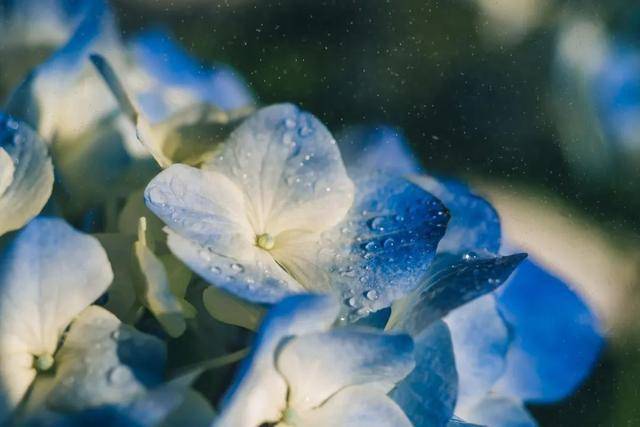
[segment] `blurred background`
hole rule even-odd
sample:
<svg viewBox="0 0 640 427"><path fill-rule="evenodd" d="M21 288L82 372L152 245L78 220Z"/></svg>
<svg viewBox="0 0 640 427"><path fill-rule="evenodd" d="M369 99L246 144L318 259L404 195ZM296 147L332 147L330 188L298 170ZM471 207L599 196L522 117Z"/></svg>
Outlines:
<svg viewBox="0 0 640 427"><path fill-rule="evenodd" d="M498 207L509 243L522 247L570 283L592 304L610 338L595 372L574 396L557 404L530 408L542 425L559 426L640 425L640 115L640 4L627 0L589 1L527 0L261 1L199 1L119 0L114 2L122 27L132 33L158 23L170 28L187 49L206 63L224 62L234 67L245 77L262 104L284 101L296 102L321 118L335 134L353 124L388 124L402 130L427 170L466 179Z"/></svg>
<svg viewBox="0 0 640 427"><path fill-rule="evenodd" d="M508 244L522 248L570 284L592 305L610 339L592 376L572 397L552 406L529 407L542 426L640 425L640 160L640 3L629 0L396 0L392 1L214 0L114 0L114 5L125 36L160 25L170 29L186 49L205 63L227 63L243 75L262 104L291 101L318 115L336 135L350 125L391 125L405 134L421 163L431 172L463 178L494 203L500 214Z"/></svg>

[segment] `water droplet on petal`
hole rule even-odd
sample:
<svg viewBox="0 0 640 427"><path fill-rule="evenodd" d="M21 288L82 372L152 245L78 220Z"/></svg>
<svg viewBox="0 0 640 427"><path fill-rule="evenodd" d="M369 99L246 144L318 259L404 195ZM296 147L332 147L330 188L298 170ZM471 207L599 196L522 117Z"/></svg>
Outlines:
<svg viewBox="0 0 640 427"><path fill-rule="evenodd" d="M245 270L243 266L241 264L237 263L234 263L230 266L232 270L238 273L243 273Z"/></svg>
<svg viewBox="0 0 640 427"><path fill-rule="evenodd" d="M392 238L388 238L384 241L383 246L385 248L391 248L395 246L395 240Z"/></svg>
<svg viewBox="0 0 640 427"><path fill-rule="evenodd" d="M129 380L131 376L129 371L126 367L118 365L112 368L107 372L107 377L108 381L116 385L122 384Z"/></svg>
<svg viewBox="0 0 640 427"><path fill-rule="evenodd" d="M374 290L376 289L371 289L365 293L365 297L370 300L373 301L377 300L379 296L378 291Z"/></svg>

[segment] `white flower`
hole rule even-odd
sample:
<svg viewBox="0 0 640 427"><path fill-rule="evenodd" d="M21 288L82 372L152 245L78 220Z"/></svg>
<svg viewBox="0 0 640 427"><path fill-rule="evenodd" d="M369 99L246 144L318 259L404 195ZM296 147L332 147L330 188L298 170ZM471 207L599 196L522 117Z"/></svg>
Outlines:
<svg viewBox="0 0 640 427"><path fill-rule="evenodd" d="M378 331L346 328L329 330L339 313L339 303L327 296L299 295L285 299L268 313L256 338L253 351L241 368L237 379L224 400L220 417L214 421L214 426L256 427L265 424L281 426L311 427L316 426L386 426L392 427L412 426L400 408L386 394L414 368L412 339L405 335L389 335Z"/></svg>
<svg viewBox="0 0 640 427"><path fill-rule="evenodd" d="M164 368L165 348L159 340L145 335L121 323L114 315L99 307L90 305L107 290L113 276L106 254L96 239L74 230L62 220L50 218L37 218L18 234L0 256L0 420L7 420L19 404L31 410L46 405L50 410L77 410L92 406L123 401L142 394L147 386L156 385L160 380L158 373Z"/></svg>

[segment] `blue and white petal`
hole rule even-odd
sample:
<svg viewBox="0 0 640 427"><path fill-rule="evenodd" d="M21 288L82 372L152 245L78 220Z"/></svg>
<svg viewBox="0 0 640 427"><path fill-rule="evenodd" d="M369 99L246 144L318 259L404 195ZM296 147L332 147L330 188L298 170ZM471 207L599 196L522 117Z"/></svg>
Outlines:
<svg viewBox="0 0 640 427"><path fill-rule="evenodd" d="M466 253L460 257L451 255L440 255L431 266L429 276L420 287L410 294L394 303L388 327L406 331L415 336L425 327L437 319L441 318L454 309L463 305L494 290L506 281L519 264L526 258L526 254L518 254L506 256L490 256L482 258Z"/></svg>
<svg viewBox="0 0 640 427"><path fill-rule="evenodd" d="M368 127L364 126L349 128L338 139L344 161L350 173L354 176L359 174L363 171L383 171L390 174L404 176L424 173L416 157L409 146L406 139L400 130L385 126Z"/></svg>
<svg viewBox="0 0 640 427"><path fill-rule="evenodd" d="M129 325L124 325L112 314L99 306L90 306L73 322L60 349L56 355L56 368L52 383L43 385L47 390L46 404L49 408L62 411L77 411L96 406L128 402L145 395L146 391L161 384L163 378L166 355L165 343L155 337L141 333ZM34 395L38 392L39 378L33 391Z"/></svg>
<svg viewBox="0 0 640 427"><path fill-rule="evenodd" d="M285 299L268 312L255 339L252 352L243 363L235 380L224 399L220 416L215 420L214 426L254 426L271 421L275 422L279 420L286 405L287 383L275 367L276 351L284 338L324 331L328 330L335 321L339 312L339 304L329 296L297 295Z"/></svg>
<svg viewBox="0 0 640 427"><path fill-rule="evenodd" d="M302 414L292 414L292 423L306 427L321 427L330 426L353 427L411 427L412 423L397 404L381 391L367 386L353 386L343 389L319 407L315 409ZM284 425L289 425L286 418Z"/></svg>
<svg viewBox="0 0 640 427"><path fill-rule="evenodd" d="M46 218L37 218L19 233L0 256L0 418L4 418L21 400L35 377L34 359L43 355L54 356L60 337L73 318L105 292L111 282L113 274L105 252L96 239L76 231L60 219Z"/></svg>
<svg viewBox="0 0 640 427"><path fill-rule="evenodd" d="M390 178L384 175L374 174L357 182L356 201L344 221L331 230L318 237L291 233L285 235L274 249L274 255L289 272L308 288L332 292L340 297L353 320L389 306L393 301L407 294L418 286L435 254L437 244L444 233L448 219L446 208L435 197L402 178Z"/></svg>
<svg viewBox="0 0 640 427"><path fill-rule="evenodd" d="M49 143L55 138L63 139L77 136L87 130L89 124L93 124L106 113L114 110L116 105L97 75L84 76L85 80L80 81L83 71L89 70L88 55L92 52L118 52L119 43L112 15L105 1L89 1L71 37L43 63L36 67L11 95L7 104L7 111L31 125Z"/></svg>
<svg viewBox="0 0 640 427"><path fill-rule="evenodd" d="M527 411L522 403L515 399L501 396L488 396L472 406L459 413L456 414L466 421L485 426L498 427L536 427L537 424L531 415Z"/></svg>
<svg viewBox="0 0 640 427"><path fill-rule="evenodd" d="M32 129L25 124L0 113L0 235L23 226L40 212L51 195L54 180L52 163L48 153L46 144Z"/></svg>
<svg viewBox="0 0 640 427"><path fill-rule="evenodd" d="M230 68L223 66L207 67L192 57L165 31L158 29L152 29L141 33L135 36L130 46L134 59L134 63L142 72L147 80L145 89L136 93L136 97L142 110L152 123L166 119L181 108L195 104L209 104L224 110L235 110L252 106L255 101L245 82Z"/></svg>
<svg viewBox="0 0 640 427"><path fill-rule="evenodd" d="M276 357L276 366L288 384L287 405L298 411L311 409L320 405L336 393L348 386L366 385L386 392L413 370L414 366L412 339L406 335L393 335L375 331L361 331L342 328L323 333L310 334L293 338L281 347Z"/></svg>
<svg viewBox="0 0 640 427"><path fill-rule="evenodd" d="M518 269L513 277L498 294L499 309L513 330L513 342L507 356L507 369L495 389L501 393L518 397L524 400L542 402L552 402L570 395L588 375L594 365L603 346L602 330L598 319L584 301L564 282L543 269L533 261L525 261Z"/></svg>
<svg viewBox="0 0 640 427"><path fill-rule="evenodd" d="M447 231L438 248L439 252L460 253L467 251L497 254L501 243L501 228L498 214L491 204L481 197L475 194L465 185L452 179L438 178L427 175L411 176L411 180L422 188L438 197L447 207L451 214L451 220L448 226Z"/></svg>
<svg viewBox="0 0 640 427"><path fill-rule="evenodd" d="M317 232L325 231L341 221L353 203L354 186L347 174L335 141L325 126L312 115L302 111L290 104L280 104L261 109L248 118L231 134L220 155L204 166L225 175L238 186L247 199L249 214L249 220L257 234L268 232L277 239L278 234L286 230Z"/></svg>
<svg viewBox="0 0 640 427"><path fill-rule="evenodd" d="M209 282L240 297L257 302L273 303L294 292L299 292L303 290L273 259L269 254L255 245L256 236L246 212L247 203L241 189L225 175L213 170L203 170L176 164L163 171L150 182L145 191L146 204L168 227L168 244L173 253L198 274Z"/></svg>
<svg viewBox="0 0 640 427"><path fill-rule="evenodd" d="M454 310L446 316L445 320L451 332L459 380L458 407L464 406L470 401L484 396L492 387L504 372L506 365L506 357L511 341L510 334L506 323L498 311L494 294L489 294Z"/></svg>
<svg viewBox="0 0 640 427"><path fill-rule="evenodd" d="M440 320L431 325L414 338L415 344L416 368L391 392L391 396L394 400L404 411L415 427L430 426L444 426L453 414L458 386L458 380L451 338L447 325Z"/></svg>

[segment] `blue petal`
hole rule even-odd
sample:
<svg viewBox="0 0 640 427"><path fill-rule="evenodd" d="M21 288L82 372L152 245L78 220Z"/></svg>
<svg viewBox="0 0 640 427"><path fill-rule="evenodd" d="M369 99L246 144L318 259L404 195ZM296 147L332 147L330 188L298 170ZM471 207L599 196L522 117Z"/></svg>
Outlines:
<svg viewBox="0 0 640 427"><path fill-rule="evenodd" d="M391 396L404 411L416 427L429 426L445 426L452 416L456 400L457 388L457 378L452 344L448 328L444 322L435 322L414 339L415 345L416 368L392 391Z"/></svg>
<svg viewBox="0 0 640 427"><path fill-rule="evenodd" d="M475 194L465 185L454 180L423 175L412 178L417 184L437 197L447 206L451 214L451 219L447 231L438 248L439 252L461 253L465 251L470 251L482 253L497 253L500 247L501 239L501 232L499 216L496 211L489 202Z"/></svg>
<svg viewBox="0 0 640 427"><path fill-rule="evenodd" d="M429 276L423 285L412 294L394 304L391 317L389 321L391 326L405 330L415 335L435 320L443 317L452 310L494 290L505 282L518 265L525 259L526 254L519 254L481 258L475 255L465 254L461 257L450 255L439 255L431 266Z"/></svg>
<svg viewBox="0 0 640 427"><path fill-rule="evenodd" d="M548 402L564 398L572 393L589 373L596 361L603 344L603 340L598 319L581 298L564 283L541 268L532 261L526 261L520 267L512 279L498 295L499 308L512 328L514 336L514 340L507 357L507 369L497 388L504 393L519 397L524 400Z"/></svg>
<svg viewBox="0 0 640 427"><path fill-rule="evenodd" d="M459 383L458 404L463 406L473 399L484 396L492 387L504 371L506 363L506 357L510 342L509 332L506 324L497 308L494 295L486 295L451 312L445 320L450 329L455 353L456 366L458 371Z"/></svg>
<svg viewBox="0 0 640 427"><path fill-rule="evenodd" d="M519 401L504 397L498 396L491 396L483 399L467 410L463 418L477 424L494 427L534 427L538 425L533 418Z"/></svg>
<svg viewBox="0 0 640 427"><path fill-rule="evenodd" d="M419 174L423 172L420 165L400 130L385 126L370 127L361 126L348 129L338 138L343 158L349 171L371 171L380 170L392 174L400 175Z"/></svg>
<svg viewBox="0 0 640 427"><path fill-rule="evenodd" d="M225 110L232 110L254 105L254 99L246 84L238 74L228 67L220 65L213 67L205 66L192 57L168 34L160 28L140 33L133 41L132 49L137 63L144 71L157 80L159 86L151 89L139 98L143 111L153 121L159 120L168 115L166 109L170 109L171 105L166 105L162 98L162 90L173 88L181 88L190 92L194 97L196 101L211 104Z"/></svg>
<svg viewBox="0 0 640 427"><path fill-rule="evenodd" d="M387 307L395 300L414 290L419 284L433 259L438 242L444 233L448 219L446 208L435 197L402 178L390 178L377 173L357 181L356 199L344 222L340 224L330 233L324 235L326 252L319 252L329 260L318 264L327 266L333 289L339 292L354 319Z"/></svg>

